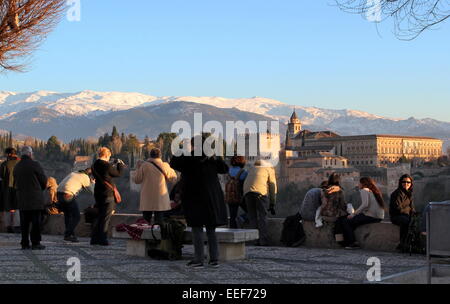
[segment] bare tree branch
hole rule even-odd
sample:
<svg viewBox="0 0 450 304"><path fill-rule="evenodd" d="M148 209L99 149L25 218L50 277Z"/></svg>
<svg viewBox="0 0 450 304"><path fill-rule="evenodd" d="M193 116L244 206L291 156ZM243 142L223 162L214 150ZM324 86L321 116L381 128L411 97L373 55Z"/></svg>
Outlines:
<svg viewBox="0 0 450 304"><path fill-rule="evenodd" d="M345 12L360 14L365 16L369 13L379 10L382 21L392 17L394 24L394 30L395 34L399 39L406 40L413 40L426 30L431 28L450 18L450 0L374 0L370 1L366 0L335 0L338 7Z"/></svg>
<svg viewBox="0 0 450 304"><path fill-rule="evenodd" d="M35 50L56 25L59 21L65 8L65 0L0 0L0 71L4 70L23 71L24 65L19 63L20 60L29 55Z"/></svg>

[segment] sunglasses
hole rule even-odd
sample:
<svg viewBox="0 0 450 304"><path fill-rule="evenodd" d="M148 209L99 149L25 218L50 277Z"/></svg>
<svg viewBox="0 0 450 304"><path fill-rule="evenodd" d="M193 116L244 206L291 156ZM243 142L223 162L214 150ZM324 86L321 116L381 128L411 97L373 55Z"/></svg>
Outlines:
<svg viewBox="0 0 450 304"><path fill-rule="evenodd" d="M410 184L413 182L407 181L402 181L402 184Z"/></svg>

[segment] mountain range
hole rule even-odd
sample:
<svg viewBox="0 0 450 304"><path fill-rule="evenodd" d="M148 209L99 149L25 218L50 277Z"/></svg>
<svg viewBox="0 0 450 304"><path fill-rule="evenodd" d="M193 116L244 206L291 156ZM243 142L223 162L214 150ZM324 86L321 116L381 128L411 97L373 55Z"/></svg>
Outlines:
<svg viewBox="0 0 450 304"><path fill-rule="evenodd" d="M111 131L113 124L122 132L135 134L142 138L147 135L153 138L162 132L169 132L173 121L184 120L192 123L194 113L203 112L203 121L216 120L223 123L229 120L235 121L239 120L246 121L280 120L280 133L284 135L285 125L293 111L294 106L272 99L260 97L245 98L199 97L158 97L137 93L84 91L75 93L61 93L46 91L40 91L29 93L20 93L0 91L0 129L12 131L16 134L21 134L46 139L53 134L64 141L78 138L97 137ZM320 130L331 130L341 135L376 134L390 134L437 137L446 141L447 146L450 142L450 123L431 119L416 119L412 117L407 119L388 118L354 110L335 110L313 107L295 106L295 109L305 128L315 131Z"/></svg>

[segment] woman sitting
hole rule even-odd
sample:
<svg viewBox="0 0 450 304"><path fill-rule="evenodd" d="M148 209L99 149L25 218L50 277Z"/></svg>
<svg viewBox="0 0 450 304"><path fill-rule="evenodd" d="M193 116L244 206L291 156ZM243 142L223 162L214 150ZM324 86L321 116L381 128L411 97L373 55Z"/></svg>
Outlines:
<svg viewBox="0 0 450 304"><path fill-rule="evenodd" d="M346 217L341 217L338 221L341 226L344 238L343 242L341 244L347 249L355 249L359 248L359 244L355 240L354 232L357 227L367 224L382 222L380 221L384 219L385 211L384 213L385 205L381 192L371 178L367 177L360 178L360 186L359 184L361 199L361 204L354 214L349 215Z"/></svg>
<svg viewBox="0 0 450 304"><path fill-rule="evenodd" d="M404 247L405 240L408 233L409 225L411 220L411 216L415 213L415 209L413 204L413 200L412 196L413 192L413 178L409 175L405 174L400 178L398 188L391 194L389 211L390 215L391 222L395 225L400 226L400 243L396 250L403 251Z"/></svg>

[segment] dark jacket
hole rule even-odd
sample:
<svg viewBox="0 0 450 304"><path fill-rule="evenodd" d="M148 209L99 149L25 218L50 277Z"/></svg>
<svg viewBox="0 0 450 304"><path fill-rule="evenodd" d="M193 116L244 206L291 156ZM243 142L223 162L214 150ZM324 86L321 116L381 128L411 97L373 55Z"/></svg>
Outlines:
<svg viewBox="0 0 450 304"><path fill-rule="evenodd" d="M92 166L92 172L94 177L96 181L94 191L94 196L97 203L104 203L107 198L112 198L114 195L113 190L106 186L105 181L109 182L110 184L114 185L113 178L121 176L124 170L124 166L122 164L118 164L115 166L103 160L98 159Z"/></svg>
<svg viewBox="0 0 450 304"><path fill-rule="evenodd" d="M27 156L23 156L21 161L14 167L14 180L17 196L18 209L23 211L38 210L44 210L45 202L43 191L46 189L47 182L47 178L40 164Z"/></svg>
<svg viewBox="0 0 450 304"><path fill-rule="evenodd" d="M391 194L390 201L389 213L391 218L403 214L407 215L411 215L412 212L415 212L415 210L412 199L412 195L410 195L404 190L399 188L396 190Z"/></svg>
<svg viewBox="0 0 450 304"><path fill-rule="evenodd" d="M194 156L182 156L178 157L173 157L169 165L177 171L181 172L183 181L182 185L181 196L183 208L187 223L191 227L211 226L215 227L227 224L227 210L224 201L224 195L218 178L218 174L224 174L228 173L229 168L222 158L218 157Z"/></svg>
<svg viewBox="0 0 450 304"><path fill-rule="evenodd" d="M0 211L8 211L17 209L17 203L15 191L14 186L14 175L13 177L14 168L20 160L17 156L4 162L0 166L0 172L1 186L0 195L2 196L0 199Z"/></svg>

